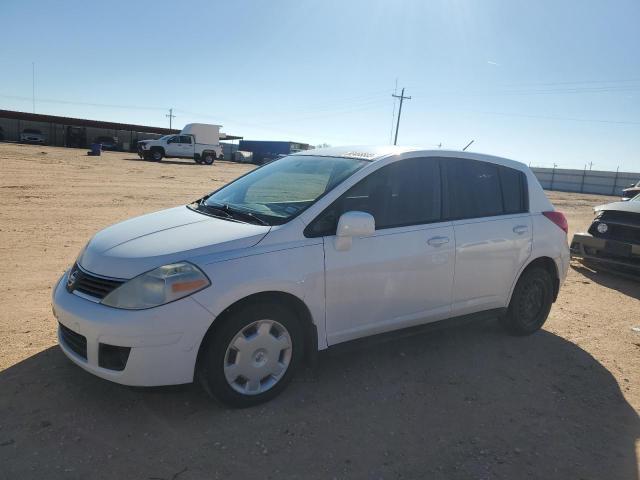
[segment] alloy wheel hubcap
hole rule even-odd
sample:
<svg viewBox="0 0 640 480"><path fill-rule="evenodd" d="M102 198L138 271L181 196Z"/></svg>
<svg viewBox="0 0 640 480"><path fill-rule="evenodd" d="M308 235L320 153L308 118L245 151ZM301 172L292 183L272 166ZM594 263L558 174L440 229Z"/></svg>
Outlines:
<svg viewBox="0 0 640 480"><path fill-rule="evenodd" d="M273 320L263 319L249 324L237 333L230 342L225 353L224 362L224 375L229 385L236 391L244 395L255 395L263 393L275 386L285 374L290 364L292 352L292 345L291 338L286 328L278 322Z"/></svg>

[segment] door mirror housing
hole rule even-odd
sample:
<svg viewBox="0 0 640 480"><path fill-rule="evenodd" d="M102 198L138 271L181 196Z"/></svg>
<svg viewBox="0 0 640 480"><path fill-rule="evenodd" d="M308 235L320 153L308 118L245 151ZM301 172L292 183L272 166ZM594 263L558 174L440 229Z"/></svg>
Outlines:
<svg viewBox="0 0 640 480"><path fill-rule="evenodd" d="M375 221L373 216L368 213L360 211L350 211L342 214L339 219L336 232L335 246L336 250L345 251L351 248L353 237L364 237L373 235L375 232Z"/></svg>

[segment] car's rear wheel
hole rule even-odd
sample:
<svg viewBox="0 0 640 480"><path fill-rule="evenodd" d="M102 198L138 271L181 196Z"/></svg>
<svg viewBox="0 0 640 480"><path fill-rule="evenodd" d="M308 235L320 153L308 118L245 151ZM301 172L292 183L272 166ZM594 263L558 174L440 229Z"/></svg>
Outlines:
<svg viewBox="0 0 640 480"><path fill-rule="evenodd" d="M287 309L279 305L267 303L256 303L247 305L223 319L221 324L206 339L199 365L198 377L205 390L223 403L236 408L248 407L270 400L281 392L290 381L303 353L303 334L298 319Z"/></svg>
<svg viewBox="0 0 640 480"><path fill-rule="evenodd" d="M551 274L543 268L534 267L525 271L519 279L514 290L507 312L501 319L503 324L509 332L515 335L527 335L538 331L544 324L549 314L553 301L553 280Z"/></svg>
<svg viewBox="0 0 640 480"><path fill-rule="evenodd" d="M202 158L202 163L206 164L207 165L211 165L215 162L216 156L215 152L204 152L201 158Z"/></svg>

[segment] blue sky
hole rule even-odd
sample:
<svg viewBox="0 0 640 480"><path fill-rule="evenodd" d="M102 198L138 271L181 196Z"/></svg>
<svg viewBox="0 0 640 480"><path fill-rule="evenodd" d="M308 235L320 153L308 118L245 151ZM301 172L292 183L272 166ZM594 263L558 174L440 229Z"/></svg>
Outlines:
<svg viewBox="0 0 640 480"><path fill-rule="evenodd" d="M36 66L36 112L163 126L169 106L175 108L177 126L192 122L222 123L225 131L252 139L290 140L331 145L389 143L394 105L391 95L396 81L413 98L404 104L398 144L459 149L474 138L471 150L506 156L535 165L581 168L591 161L594 169L640 170L640 2L633 0L600 1L594 0L437 0L203 1L113 1L107 2L3 0L0 18L0 108L31 111L32 61Z"/></svg>

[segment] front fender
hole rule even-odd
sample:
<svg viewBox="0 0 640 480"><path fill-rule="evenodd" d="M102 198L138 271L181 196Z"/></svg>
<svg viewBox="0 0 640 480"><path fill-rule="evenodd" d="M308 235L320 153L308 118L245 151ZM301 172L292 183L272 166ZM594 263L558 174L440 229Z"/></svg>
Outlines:
<svg viewBox="0 0 640 480"><path fill-rule="evenodd" d="M203 265L199 265L211 280L212 286L195 294L194 299L213 314L215 318L236 302L254 294L277 291L295 296L307 306L318 332L318 349L326 348L324 272L324 252L321 242L285 249L272 251Z"/></svg>

